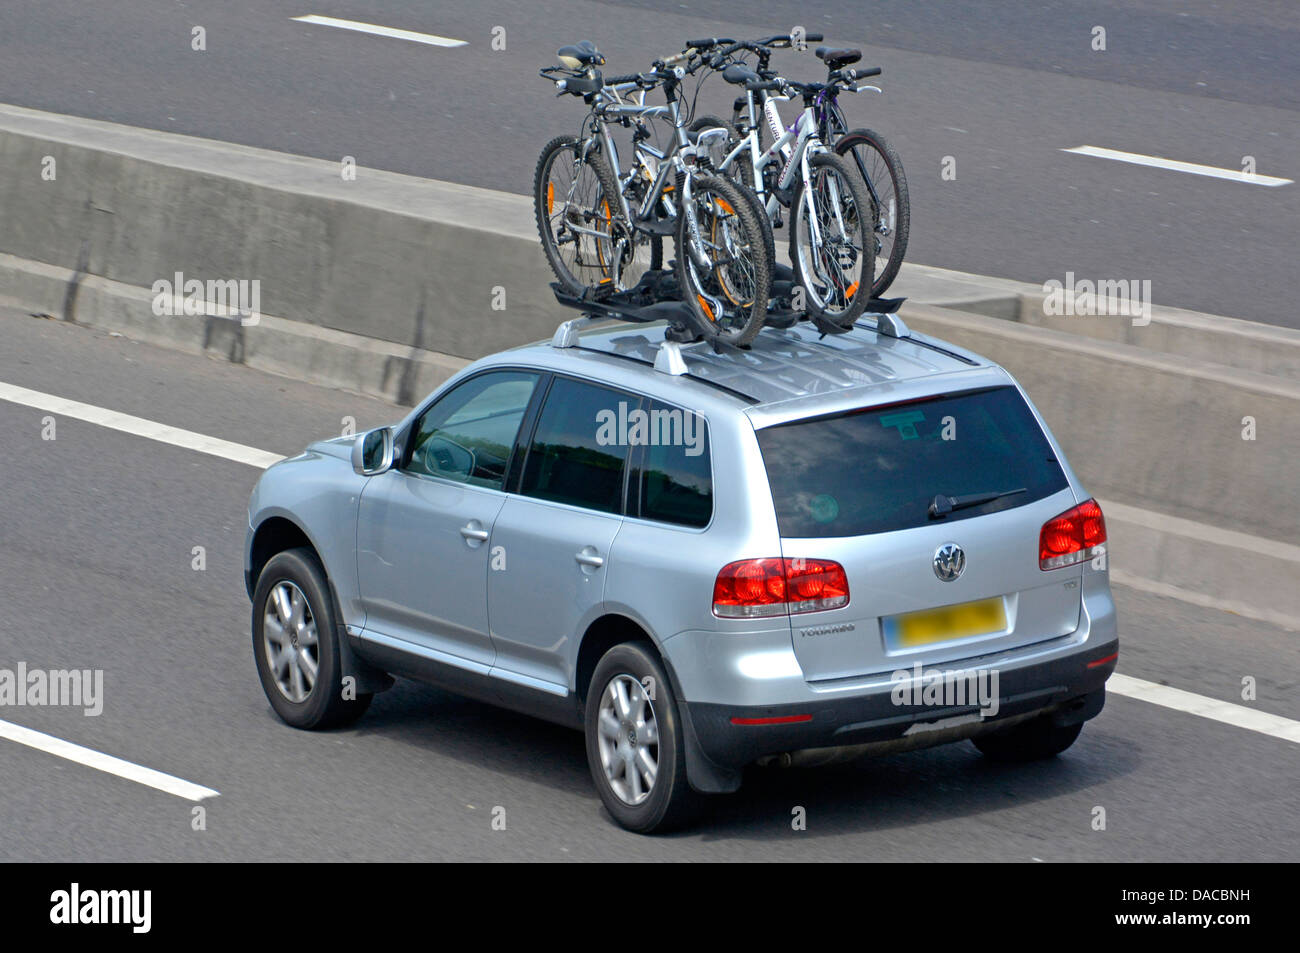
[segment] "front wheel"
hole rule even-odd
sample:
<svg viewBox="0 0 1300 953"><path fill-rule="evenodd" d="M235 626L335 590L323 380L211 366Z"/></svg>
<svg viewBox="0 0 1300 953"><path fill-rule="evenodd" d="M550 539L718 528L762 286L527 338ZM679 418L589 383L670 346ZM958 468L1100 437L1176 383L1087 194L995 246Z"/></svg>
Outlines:
<svg viewBox="0 0 1300 953"><path fill-rule="evenodd" d="M676 271L684 301L700 319L713 326L719 341L739 347L748 346L760 331L766 318L770 292L771 268L763 226L752 205L735 183L719 175L694 176L690 182L691 198L680 205L676 239Z"/></svg>
<svg viewBox="0 0 1300 953"><path fill-rule="evenodd" d="M741 139L739 132L733 123L715 116L707 115L697 119L688 127L692 133L718 128L726 129L728 135L723 147L712 150L710 158L714 169L732 181L738 188L763 228L766 251L769 261L775 261L775 244L771 222L760 196L755 192L753 171L748 152L743 153L726 169L720 168L722 161Z"/></svg>
<svg viewBox="0 0 1300 953"><path fill-rule="evenodd" d="M324 570L312 550L302 548L284 551L274 556L261 571L253 597L252 635L255 663L264 691L277 714L292 727L311 730L345 725L361 716L369 706L372 695L352 693L343 680L335 609Z"/></svg>
<svg viewBox="0 0 1300 953"><path fill-rule="evenodd" d="M876 275L872 289L872 297L880 297L896 278L906 253L910 231L910 203L907 183L901 159L892 145L882 136L872 130L860 128L847 132L835 142L834 149L861 178L876 205Z"/></svg>
<svg viewBox="0 0 1300 953"><path fill-rule="evenodd" d="M601 659L594 671L585 705L585 736L589 765L599 796L610 815L624 828L639 833L660 833L689 822L698 807L699 797L688 787L684 737L676 700L663 667L649 647L635 642L615 645Z"/></svg>
<svg viewBox="0 0 1300 953"><path fill-rule="evenodd" d="M798 181L792 198L790 256L795 277L803 292L806 312L847 328L864 312L873 286L876 247L871 225L877 218L871 198L842 158L830 152L809 157L810 182Z"/></svg>

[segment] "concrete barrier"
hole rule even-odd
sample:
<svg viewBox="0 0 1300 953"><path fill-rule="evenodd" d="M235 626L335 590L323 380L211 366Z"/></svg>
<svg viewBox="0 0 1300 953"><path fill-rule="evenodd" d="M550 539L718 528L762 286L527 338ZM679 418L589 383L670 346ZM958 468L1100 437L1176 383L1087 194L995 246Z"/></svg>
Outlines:
<svg viewBox="0 0 1300 953"><path fill-rule="evenodd" d="M530 204L525 197L360 168L354 181L344 181L341 164L0 105L0 207L4 213L0 252L146 289L180 272L185 278L260 281L262 311L277 317L470 359L549 334L557 322L548 282L554 279L539 251Z"/></svg>
<svg viewBox="0 0 1300 953"><path fill-rule="evenodd" d="M906 295L912 300L1095 339L1132 345L1175 357L1184 357L1225 365L1260 374L1300 381L1300 331L1222 316L1152 304L1149 314L1137 318L1115 314L1054 314L1044 305L1049 296L1040 285L964 273L928 266L906 264L890 294Z"/></svg>
<svg viewBox="0 0 1300 953"><path fill-rule="evenodd" d="M410 404L472 358L549 335L568 314L553 302L528 198L364 169L345 182L340 164L0 105L0 297L33 311ZM1300 627L1300 477L1300 332L1159 308L1144 328L1117 318L1051 318L1043 313L1041 287L908 264L894 289L911 297L902 315L915 327L986 354L1019 377L1063 442L1077 472L1108 508L1115 539L1117 580ZM245 327L235 316L167 317L154 314L152 284L181 272L186 278L261 281L260 321ZM54 179L41 177L53 158Z"/></svg>

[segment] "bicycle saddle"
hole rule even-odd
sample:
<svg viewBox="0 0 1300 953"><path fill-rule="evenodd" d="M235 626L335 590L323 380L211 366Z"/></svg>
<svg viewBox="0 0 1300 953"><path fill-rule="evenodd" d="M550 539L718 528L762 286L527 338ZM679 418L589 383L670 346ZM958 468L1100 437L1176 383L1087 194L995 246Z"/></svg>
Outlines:
<svg viewBox="0 0 1300 953"><path fill-rule="evenodd" d="M742 85L759 84L763 82L762 78L754 71L740 64L732 64L723 71L723 78L726 82L736 85Z"/></svg>
<svg viewBox="0 0 1300 953"><path fill-rule="evenodd" d="M603 66L606 61L592 42L585 39L576 44L563 47L557 51L557 55L563 65L571 69L577 69L587 66Z"/></svg>
<svg viewBox="0 0 1300 953"><path fill-rule="evenodd" d="M831 48L823 46L818 46L815 51L816 56L824 61L829 69L837 69L849 64L857 62L862 58L861 50L844 48Z"/></svg>

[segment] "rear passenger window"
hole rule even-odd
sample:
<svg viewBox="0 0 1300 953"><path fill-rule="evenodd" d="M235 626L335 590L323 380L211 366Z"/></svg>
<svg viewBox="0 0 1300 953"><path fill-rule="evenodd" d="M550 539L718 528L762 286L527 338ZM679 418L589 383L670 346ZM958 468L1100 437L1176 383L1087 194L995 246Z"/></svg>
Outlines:
<svg viewBox="0 0 1300 953"><path fill-rule="evenodd" d="M626 442L611 440L607 422L612 414L617 421L622 404L622 416L639 406L639 398L585 382L556 377L547 395L527 457L521 489L524 495L611 513L621 513L625 461L628 448Z"/></svg>
<svg viewBox="0 0 1300 953"><path fill-rule="evenodd" d="M648 431L639 480L640 514L643 518L694 527L705 527L712 517L712 477L707 425L701 416L651 400L647 410Z"/></svg>

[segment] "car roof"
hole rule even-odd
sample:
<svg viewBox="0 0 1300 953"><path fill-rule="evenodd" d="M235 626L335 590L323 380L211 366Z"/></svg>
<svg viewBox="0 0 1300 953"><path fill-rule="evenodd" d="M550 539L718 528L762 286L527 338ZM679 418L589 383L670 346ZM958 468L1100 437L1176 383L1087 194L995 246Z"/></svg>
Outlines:
<svg viewBox="0 0 1300 953"><path fill-rule="evenodd" d="M1009 377L993 363L965 349L896 325L867 318L845 334L823 335L808 323L786 329L764 328L748 349L725 348L716 351L705 342L680 346L681 363L678 375L655 369L665 344L666 323L579 322L567 337L564 324L551 342L538 342L496 355L491 363L508 363L522 359L558 371L585 374L671 402L731 406L767 423L871 401L875 395L890 399L983 384L1006 383ZM901 327L903 337L886 332Z"/></svg>

